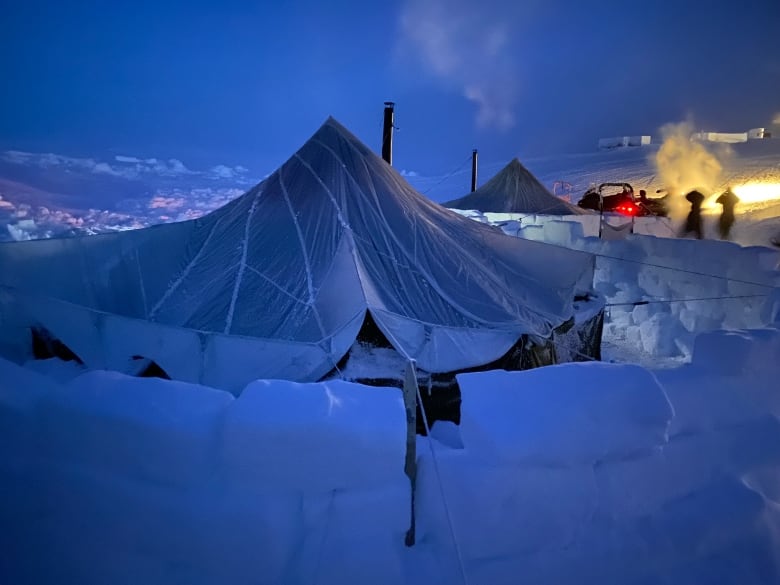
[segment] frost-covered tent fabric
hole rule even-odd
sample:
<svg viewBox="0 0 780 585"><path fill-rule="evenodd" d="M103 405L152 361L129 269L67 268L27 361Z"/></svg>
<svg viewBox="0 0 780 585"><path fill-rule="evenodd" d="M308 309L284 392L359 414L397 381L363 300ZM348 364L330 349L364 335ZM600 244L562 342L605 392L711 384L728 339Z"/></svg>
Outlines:
<svg viewBox="0 0 780 585"><path fill-rule="evenodd" d="M486 364L499 357L524 335L549 337L553 329L571 318L574 295L590 288L593 263L590 255L509 237L494 228L464 218L422 197L391 167L331 118L280 168L247 193L201 219L134 231L79 238L0 244L0 284L4 286L5 321L21 331L24 319L43 325L90 366L119 369L135 356L153 360L173 378L235 390L255 378L278 378L300 381L316 380L331 371L352 345L368 313L396 350L429 372L446 372Z"/></svg>
<svg viewBox="0 0 780 585"><path fill-rule="evenodd" d="M585 213L582 209L568 203L551 194L525 166L515 157L503 169L477 190L465 196L442 204L449 209L476 210L483 212L540 214L553 215L577 215Z"/></svg>

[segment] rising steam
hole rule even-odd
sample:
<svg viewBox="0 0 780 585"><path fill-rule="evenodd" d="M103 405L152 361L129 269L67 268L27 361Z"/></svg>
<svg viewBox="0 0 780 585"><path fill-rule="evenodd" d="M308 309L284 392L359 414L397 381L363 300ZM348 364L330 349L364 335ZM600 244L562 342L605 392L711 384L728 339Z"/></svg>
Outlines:
<svg viewBox="0 0 780 585"><path fill-rule="evenodd" d="M689 122L674 124L668 124L660 130L664 141L653 159L657 170L657 176L669 194L668 203L672 217L676 219L683 217L688 212L689 204L684 198L686 194L695 189L707 196L711 195L721 186L722 164L716 155L699 142L690 139L694 129Z"/></svg>
<svg viewBox="0 0 780 585"><path fill-rule="evenodd" d="M514 81L516 73L512 64L507 21L495 15L501 13L487 9L484 2L478 3L462 0L406 0L401 16L401 48L418 60L428 72L457 88L460 93L477 106L476 122L479 127L491 127L503 130L510 128L516 123L513 108L517 93Z"/></svg>

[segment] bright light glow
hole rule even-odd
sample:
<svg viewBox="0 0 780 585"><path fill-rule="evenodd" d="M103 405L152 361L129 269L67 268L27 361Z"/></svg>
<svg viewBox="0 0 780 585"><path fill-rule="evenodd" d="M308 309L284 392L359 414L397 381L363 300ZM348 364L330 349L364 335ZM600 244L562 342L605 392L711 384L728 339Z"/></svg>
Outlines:
<svg viewBox="0 0 780 585"><path fill-rule="evenodd" d="M730 188L738 196L740 204L752 204L767 201L776 200L780 200L780 183L758 182L744 183L746 184L734 185ZM705 209L720 209L720 205L715 202L722 192L718 192L709 197L704 206Z"/></svg>
<svg viewBox="0 0 780 585"><path fill-rule="evenodd" d="M747 184L732 186L732 191L739 197L741 203L753 203L777 199L780 199L780 183L749 183Z"/></svg>

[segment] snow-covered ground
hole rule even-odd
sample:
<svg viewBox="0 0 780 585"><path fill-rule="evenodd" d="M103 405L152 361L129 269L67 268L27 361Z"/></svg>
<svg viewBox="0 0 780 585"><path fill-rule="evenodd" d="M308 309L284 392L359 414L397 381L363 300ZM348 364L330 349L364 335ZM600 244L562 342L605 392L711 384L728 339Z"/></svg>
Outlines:
<svg viewBox="0 0 780 585"><path fill-rule="evenodd" d="M406 427L403 401L399 390L335 382L311 384L259 380L237 397L203 386L103 372L81 372L61 362L49 361L43 370L0 361L0 466L3 493L0 508L3 560L0 569L3 583L371 583L382 584L519 583L776 583L780 577L780 398L777 383L780 328L712 333L698 337L691 365L657 372L629 364L567 364L522 372L486 372L458 376L463 394L462 424L435 423L431 439L418 437L418 472L414 502L416 545L403 545L412 514L412 491L404 470Z"/></svg>
<svg viewBox="0 0 780 585"><path fill-rule="evenodd" d="M0 364L0 583L289 584L503 584L775 584L780 577L780 249L759 246L778 225L780 202L749 205L737 219L735 243L637 235L607 241L588 236L583 224L537 218L529 222L495 218L509 234L596 253L595 287L608 302L603 363L566 364L522 372L497 371L459 375L463 398L461 426L436 422L429 438L417 437L417 480L414 494L404 471L407 431L402 391L335 381L309 384L262 380L251 383L237 396L206 386L95 371L54 359ZM590 162L617 160L610 177L607 161L595 166L593 182L632 177L629 161L635 160L637 183L647 167L638 151L594 154ZM414 516L416 545L403 544ZM660 235L661 224L644 232Z"/></svg>
<svg viewBox="0 0 780 585"><path fill-rule="evenodd" d="M604 358L617 362L567 364L522 372L485 372L458 376L463 395L461 426L435 422L430 439L418 436L416 492L405 475L406 421L401 391L339 382L308 384L258 380L237 397L205 386L94 371L54 359L17 364L0 360L0 453L2 582L19 583L424 583L775 583L780 579L780 364L780 293L777 288L776 251L719 242L698 242L640 236L613 242L573 238L569 228L545 225L547 234L571 245L603 251L596 286L612 298L678 294L719 296L761 289L760 303L715 301L683 303L688 313L662 304L612 308ZM404 545L414 502L416 544ZM688 354L659 357L688 340Z"/></svg>

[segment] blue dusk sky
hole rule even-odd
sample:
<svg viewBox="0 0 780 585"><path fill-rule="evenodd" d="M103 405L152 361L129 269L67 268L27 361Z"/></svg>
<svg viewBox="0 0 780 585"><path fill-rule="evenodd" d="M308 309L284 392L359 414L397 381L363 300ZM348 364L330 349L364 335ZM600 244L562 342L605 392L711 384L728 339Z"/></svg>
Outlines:
<svg viewBox="0 0 780 585"><path fill-rule="evenodd" d="M771 125L780 108L780 2L776 0L711 1L671 0L626 1L622 0L404 0L397 2L351 0L271 2L63 1L4 1L0 55L3 90L0 94L0 175L5 181L6 200L25 185L42 193L89 199L99 190L106 208L125 198L155 196L152 176L160 176L168 189L187 188L196 178L223 189L237 188L270 172L290 156L331 114L371 147L379 151L383 101L396 101L395 167L430 176L445 174L479 147L483 160L506 162L511 158L594 150L598 137L631 134L655 134L663 124L691 117L698 128L726 132Z"/></svg>

